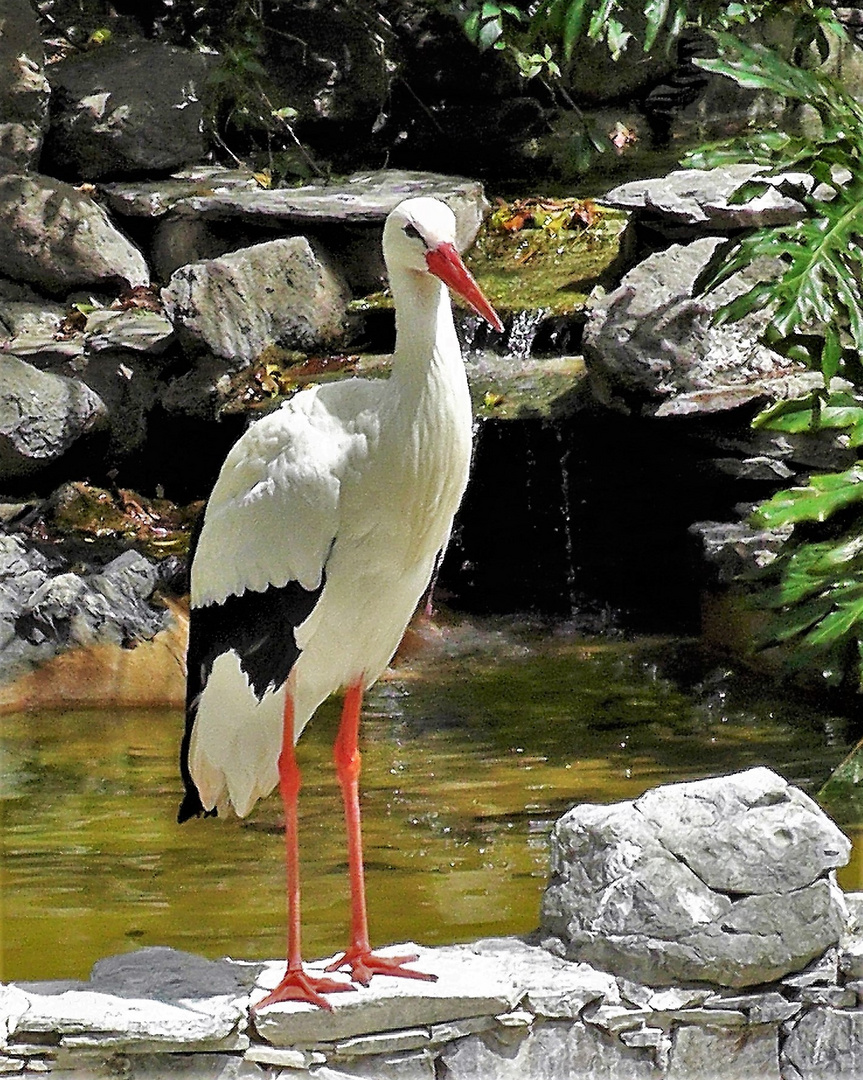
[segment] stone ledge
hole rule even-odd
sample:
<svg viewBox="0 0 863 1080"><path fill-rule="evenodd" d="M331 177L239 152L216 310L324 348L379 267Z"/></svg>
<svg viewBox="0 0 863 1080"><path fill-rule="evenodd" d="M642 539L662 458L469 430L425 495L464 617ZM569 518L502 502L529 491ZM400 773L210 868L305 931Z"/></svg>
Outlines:
<svg viewBox="0 0 863 1080"><path fill-rule="evenodd" d="M0 988L0 1075L52 1074L73 1080L122 1075L130 1080L182 1076L188 1080L350 1080L432 1080L444 1065L449 1080L612 1080L736 1080L756 1076L771 1080L850 1080L863 1074L863 985L853 977L863 938L860 927L863 893L846 897L852 918L845 939L802 972L745 993L705 985L653 988L554 956L530 939L503 938L438 948L415 947L418 968L438 974L438 983L376 978L370 988L332 997L332 1014L300 1004L271 1006L254 1017L249 1010L280 977L282 962L207 961L166 948L152 948L99 962L88 983L28 983Z"/></svg>

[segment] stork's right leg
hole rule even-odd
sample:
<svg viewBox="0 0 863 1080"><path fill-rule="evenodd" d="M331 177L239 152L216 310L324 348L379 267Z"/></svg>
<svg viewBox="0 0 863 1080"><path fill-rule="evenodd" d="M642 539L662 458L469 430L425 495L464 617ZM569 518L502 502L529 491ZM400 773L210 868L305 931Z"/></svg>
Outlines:
<svg viewBox="0 0 863 1080"><path fill-rule="evenodd" d="M285 1001L299 1001L313 1004L328 1010L332 1007L321 994L354 989L350 984L332 979L309 976L302 968L301 946L298 821L298 798L302 780L295 756L293 703L290 681L286 688L281 752L278 760L279 786L284 809L285 826L287 894L287 969L284 977L276 988L255 1006L255 1011L272 1004Z"/></svg>

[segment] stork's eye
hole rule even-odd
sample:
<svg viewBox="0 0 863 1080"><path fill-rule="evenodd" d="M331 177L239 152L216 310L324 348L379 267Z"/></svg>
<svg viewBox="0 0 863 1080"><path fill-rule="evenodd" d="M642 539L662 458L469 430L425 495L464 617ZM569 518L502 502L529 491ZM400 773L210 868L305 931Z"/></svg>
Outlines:
<svg viewBox="0 0 863 1080"><path fill-rule="evenodd" d="M419 240L425 244L425 241L422 235L413 223L408 222L404 227L403 230L406 236Z"/></svg>

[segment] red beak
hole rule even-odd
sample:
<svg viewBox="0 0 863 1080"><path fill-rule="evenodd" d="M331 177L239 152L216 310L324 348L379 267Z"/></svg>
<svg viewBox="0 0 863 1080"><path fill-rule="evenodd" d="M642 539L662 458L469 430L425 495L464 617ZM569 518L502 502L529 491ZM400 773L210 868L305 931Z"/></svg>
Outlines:
<svg viewBox="0 0 863 1080"><path fill-rule="evenodd" d="M442 243L426 253L426 260L429 271L435 275L464 300L472 309L489 323L497 332L503 332L504 327L499 317L464 264L459 254L451 243Z"/></svg>

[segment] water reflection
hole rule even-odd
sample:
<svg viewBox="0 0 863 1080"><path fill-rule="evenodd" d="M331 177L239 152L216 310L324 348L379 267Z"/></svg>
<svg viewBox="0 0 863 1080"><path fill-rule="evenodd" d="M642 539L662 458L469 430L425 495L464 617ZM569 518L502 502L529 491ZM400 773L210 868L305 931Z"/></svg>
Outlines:
<svg viewBox="0 0 863 1080"><path fill-rule="evenodd" d="M764 762L814 793L853 742L847 721L773 692L760 681L704 664L693 644L585 639L567 629L491 620L455 623L432 635L432 646L378 685L369 698L364 734L363 806L372 934L378 943L417 938L431 944L533 929L546 876L548 830L556 816L574 802L630 799L659 782L716 774ZM210 956L274 957L282 954L284 900L278 799L270 797L243 823L234 818L174 824L180 787L174 762L182 718L173 711L19 714L3 718L4 844L3 978L83 977L98 957L144 944L168 944ZM344 837L330 748L337 724L337 710L326 706L304 735L297 752L304 772L301 812L305 949L308 955L325 955L345 944L348 905ZM845 888L862 887L846 875Z"/></svg>

